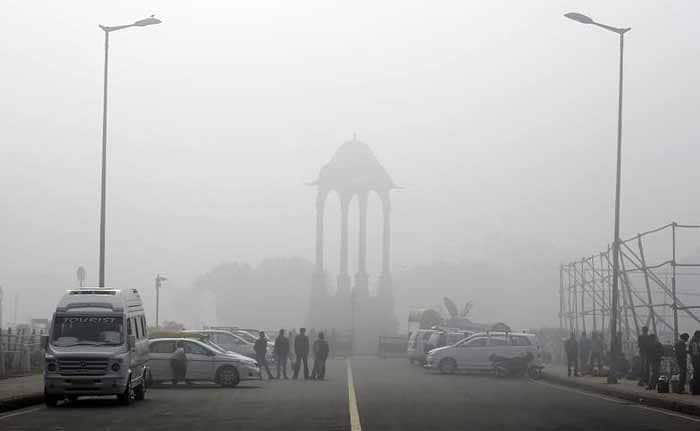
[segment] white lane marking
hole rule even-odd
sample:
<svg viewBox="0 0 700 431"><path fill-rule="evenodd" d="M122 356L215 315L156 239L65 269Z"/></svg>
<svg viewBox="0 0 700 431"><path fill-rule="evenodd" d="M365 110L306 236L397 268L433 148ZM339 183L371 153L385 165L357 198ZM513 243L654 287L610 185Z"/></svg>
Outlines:
<svg viewBox="0 0 700 431"><path fill-rule="evenodd" d="M362 431L360 420L359 413L356 396L353 379L351 364L349 358L346 359L347 365L348 387L349 407L350 423L351 431Z"/></svg>
<svg viewBox="0 0 700 431"><path fill-rule="evenodd" d="M567 391L600 399L619 404L625 404L633 408L637 408L647 410L666 415L680 418L700 423L700 418L664 409L638 404L634 402L615 398L586 391L548 383L545 382L532 380L532 382L536 383L557 389Z"/></svg>
<svg viewBox="0 0 700 431"><path fill-rule="evenodd" d="M34 412L42 409L42 407L37 407L35 408L29 409L11 413L4 415L0 416L0 420L5 419L16 416L24 415L25 414Z"/></svg>

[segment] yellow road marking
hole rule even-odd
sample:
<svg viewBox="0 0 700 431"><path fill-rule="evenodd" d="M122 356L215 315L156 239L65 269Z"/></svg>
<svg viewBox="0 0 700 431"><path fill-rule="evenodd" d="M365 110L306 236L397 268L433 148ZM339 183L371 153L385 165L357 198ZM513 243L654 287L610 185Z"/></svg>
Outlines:
<svg viewBox="0 0 700 431"><path fill-rule="evenodd" d="M351 366L350 359L346 359L347 365L348 387L349 408L350 420L350 426L351 431L362 431L360 420L359 413L356 396L353 379L352 370Z"/></svg>

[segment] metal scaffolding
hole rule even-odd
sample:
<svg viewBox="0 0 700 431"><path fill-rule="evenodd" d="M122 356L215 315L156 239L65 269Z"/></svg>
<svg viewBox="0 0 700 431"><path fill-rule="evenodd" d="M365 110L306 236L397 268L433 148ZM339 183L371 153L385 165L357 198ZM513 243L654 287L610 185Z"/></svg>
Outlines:
<svg viewBox="0 0 700 431"><path fill-rule="evenodd" d="M682 225L674 222L620 241L620 264L619 281L618 332L622 338L623 351L628 354L636 352L636 340L643 326L647 326L650 332L657 334L662 342L668 344L677 340L679 332L693 332L700 327L700 320L693 310L700 309L700 271L694 270L700 262L678 262L678 237L693 232L700 234L700 225ZM609 245L607 250L560 266L560 328L577 333L594 331L603 333L607 340L610 336L606 331L611 311L612 252ZM700 261L700 241L694 241L687 258Z"/></svg>

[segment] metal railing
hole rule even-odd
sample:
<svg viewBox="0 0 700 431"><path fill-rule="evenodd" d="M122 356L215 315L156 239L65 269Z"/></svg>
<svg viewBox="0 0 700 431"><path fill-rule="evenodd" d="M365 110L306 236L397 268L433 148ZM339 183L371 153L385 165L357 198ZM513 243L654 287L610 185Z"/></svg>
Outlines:
<svg viewBox="0 0 700 431"><path fill-rule="evenodd" d="M44 362L44 353L41 344L41 336L44 335L44 331L35 329L23 328L6 328L0 330L0 377L6 377L16 375L28 374L42 370Z"/></svg>

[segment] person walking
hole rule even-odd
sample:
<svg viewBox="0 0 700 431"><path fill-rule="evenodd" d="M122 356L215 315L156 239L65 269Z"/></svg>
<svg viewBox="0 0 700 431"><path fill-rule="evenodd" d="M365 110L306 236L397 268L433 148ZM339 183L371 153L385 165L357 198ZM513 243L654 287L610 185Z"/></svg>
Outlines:
<svg viewBox="0 0 700 431"><path fill-rule="evenodd" d="M638 384L640 386L649 385L650 364L649 357L650 347L651 341L647 325L642 328L642 333L638 337L638 347L640 362L640 378Z"/></svg>
<svg viewBox="0 0 700 431"><path fill-rule="evenodd" d="M288 379L287 372L287 360L289 353L289 340L285 336L285 330L280 328L278 335L275 340L274 345L274 354L276 361L276 378L279 379L281 378L281 370L285 379Z"/></svg>
<svg viewBox="0 0 700 431"><path fill-rule="evenodd" d="M260 369L260 379L262 379L262 369L264 368L268 376L268 379L272 379L274 378L271 373L269 367L266 356L267 352L268 340L264 331L260 331L259 336L254 345L254 349L256 356Z"/></svg>
<svg viewBox="0 0 700 431"><path fill-rule="evenodd" d="M567 372L569 377L573 376L572 375L572 366L573 368L573 375L575 378L578 374L578 343L575 336L574 332L572 331L569 338L565 342L565 348L567 359Z"/></svg>
<svg viewBox="0 0 700 431"><path fill-rule="evenodd" d="M294 343L294 348L296 359L293 378L297 379L303 361L304 375L305 380L309 378L308 360L309 348L309 340L305 328L300 328L299 333L295 338Z"/></svg>
<svg viewBox="0 0 700 431"><path fill-rule="evenodd" d="M687 344L689 337L689 333L684 333L680 335L679 340L674 346L674 350L676 359L679 369L679 393L685 393L686 384L687 380L687 366L688 348Z"/></svg>
<svg viewBox="0 0 700 431"><path fill-rule="evenodd" d="M652 390L656 389L660 374L661 359L663 358L664 350L663 346L660 342L656 334L652 334L649 336L647 356L651 372L651 377L647 389Z"/></svg>
<svg viewBox="0 0 700 431"><path fill-rule="evenodd" d="M325 377L326 363L329 353L329 346L327 341L325 340L323 332L318 332L318 339L314 341L313 347L314 361L311 378L314 379L324 380Z"/></svg>
<svg viewBox="0 0 700 431"><path fill-rule="evenodd" d="M579 369L582 374L588 373L589 366L590 360L590 356L592 348L591 340L587 336L585 331L583 331L579 340L579 352L580 356L579 361Z"/></svg>
<svg viewBox="0 0 700 431"><path fill-rule="evenodd" d="M590 364L593 369L597 369L599 373L602 368L603 360L604 343L602 336L603 335L598 332L593 331L591 338L591 349Z"/></svg>
<svg viewBox="0 0 700 431"><path fill-rule="evenodd" d="M700 394L700 330L694 332L694 334L691 339L688 348L691 359L691 363L693 367L693 378L691 382L691 393L694 395Z"/></svg>
<svg viewBox="0 0 700 431"><path fill-rule="evenodd" d="M172 381L173 385L177 385L181 381L186 381L187 369L187 360L183 341L176 341L176 347L174 351L170 361L172 374Z"/></svg>

